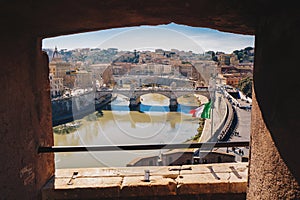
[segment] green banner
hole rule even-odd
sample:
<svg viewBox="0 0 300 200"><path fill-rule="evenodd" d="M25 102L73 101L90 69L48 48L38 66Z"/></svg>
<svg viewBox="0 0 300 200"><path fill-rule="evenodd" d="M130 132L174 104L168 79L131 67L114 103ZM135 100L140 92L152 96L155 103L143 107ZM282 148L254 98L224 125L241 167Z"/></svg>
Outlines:
<svg viewBox="0 0 300 200"><path fill-rule="evenodd" d="M201 118L211 119L210 118L211 105L211 101L209 101L209 102L205 104L205 106L201 115Z"/></svg>

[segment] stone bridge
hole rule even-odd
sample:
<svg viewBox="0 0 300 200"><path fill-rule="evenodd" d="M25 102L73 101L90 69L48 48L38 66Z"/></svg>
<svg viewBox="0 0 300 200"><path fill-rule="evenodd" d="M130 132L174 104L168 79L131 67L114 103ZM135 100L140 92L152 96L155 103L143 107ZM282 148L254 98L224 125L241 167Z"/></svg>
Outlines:
<svg viewBox="0 0 300 200"><path fill-rule="evenodd" d="M139 110L140 101L140 97L143 95L153 93L160 94L169 98L170 100L170 111L177 111L178 104L177 99L179 97L190 94L198 94L210 98L210 94L208 88L209 87L202 87L195 90L195 89L184 88L184 89L174 89L152 88L146 88L138 89L140 88L130 89L119 89L103 90L97 91L96 95L95 96L96 98L100 98L109 94L121 94L129 98L130 102L129 106L131 110Z"/></svg>

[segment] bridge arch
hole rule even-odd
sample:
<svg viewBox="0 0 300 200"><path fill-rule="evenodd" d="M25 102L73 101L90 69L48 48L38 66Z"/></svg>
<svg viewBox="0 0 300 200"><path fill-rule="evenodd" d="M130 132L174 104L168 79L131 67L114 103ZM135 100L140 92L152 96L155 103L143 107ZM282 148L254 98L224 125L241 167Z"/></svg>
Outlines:
<svg viewBox="0 0 300 200"><path fill-rule="evenodd" d="M126 96L129 100L129 104L130 110L134 110L138 111L139 110L139 106L141 103L140 97L143 95L148 94L159 94L164 96L170 99L169 102L170 111L177 111L178 103L178 98L185 95L195 94L199 94L206 97L206 98L210 99L210 93L207 87L204 87L199 90L189 89L167 89L159 88L151 89L147 88L147 89L143 88L127 89L119 89L109 90L99 91L95 94L96 98L100 98L105 95L110 94L120 94Z"/></svg>
<svg viewBox="0 0 300 200"><path fill-rule="evenodd" d="M155 93L160 94L169 98L177 98L186 95L192 94L196 94L204 96L208 98L209 100L210 96L210 92L207 87L198 90L190 89L169 89L157 88L153 89L145 88L125 89L121 89L105 90L97 91L96 94L97 97L103 96L109 94L121 94L129 98L135 97L139 97L146 94Z"/></svg>

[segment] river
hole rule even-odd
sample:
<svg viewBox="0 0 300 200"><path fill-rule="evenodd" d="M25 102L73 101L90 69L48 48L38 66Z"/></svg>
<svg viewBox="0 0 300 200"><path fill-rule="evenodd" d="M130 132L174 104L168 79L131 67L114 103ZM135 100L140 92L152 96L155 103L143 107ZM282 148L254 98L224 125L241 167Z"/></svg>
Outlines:
<svg viewBox="0 0 300 200"><path fill-rule="evenodd" d="M67 134L54 134L54 140L55 146L111 145L146 144L182 143L194 136L197 132L199 119L193 117L188 112L199 104L194 95L181 97L177 100L180 104L177 112L169 112L169 99L159 94L148 94L142 96L140 108L141 112L135 111L129 111L129 103L126 97L119 95L111 104L111 110L102 110L102 116L97 117L95 113L80 120L81 126L71 133ZM56 168L105 167L123 167L135 158L152 155L158 155L162 151L156 150L146 151L124 151L102 152L59 153L55 153L55 164Z"/></svg>

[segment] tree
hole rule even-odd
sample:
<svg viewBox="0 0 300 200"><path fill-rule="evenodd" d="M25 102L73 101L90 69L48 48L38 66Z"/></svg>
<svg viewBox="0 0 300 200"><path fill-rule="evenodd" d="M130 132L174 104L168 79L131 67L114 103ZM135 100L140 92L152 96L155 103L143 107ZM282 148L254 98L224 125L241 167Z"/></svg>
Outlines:
<svg viewBox="0 0 300 200"><path fill-rule="evenodd" d="M252 47L247 47L243 50L248 51L255 49Z"/></svg>
<svg viewBox="0 0 300 200"><path fill-rule="evenodd" d="M251 77L245 77L247 78L243 78L239 83L238 86L239 90L243 92L246 96L252 98L252 86L253 78Z"/></svg>

